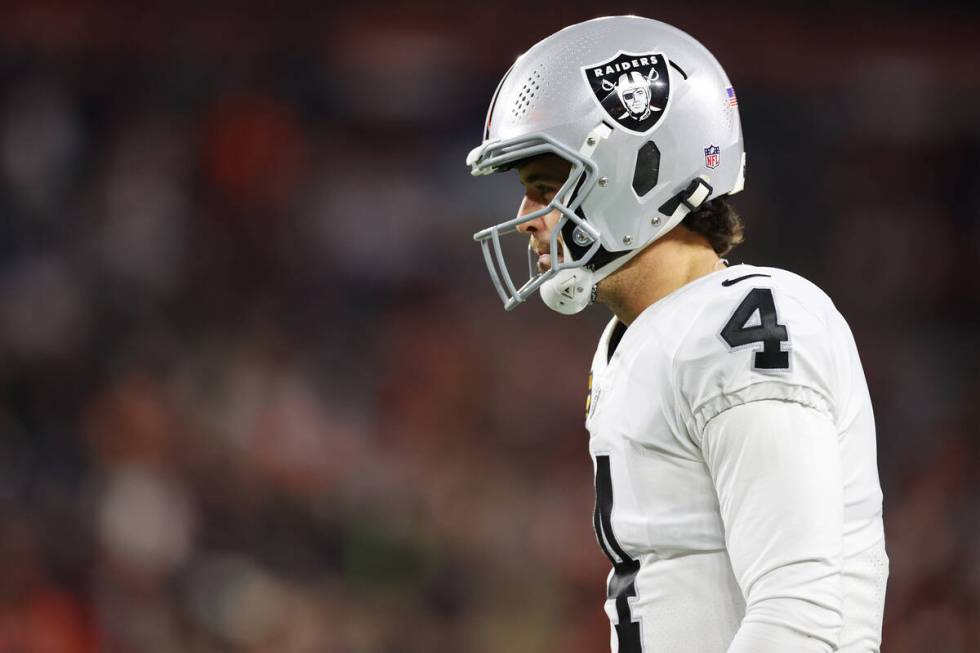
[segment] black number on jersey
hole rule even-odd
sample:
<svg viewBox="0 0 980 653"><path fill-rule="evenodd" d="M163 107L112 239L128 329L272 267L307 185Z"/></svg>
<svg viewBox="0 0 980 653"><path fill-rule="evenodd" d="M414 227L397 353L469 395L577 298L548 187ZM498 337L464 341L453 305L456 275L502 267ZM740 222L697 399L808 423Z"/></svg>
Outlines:
<svg viewBox="0 0 980 653"><path fill-rule="evenodd" d="M782 350L781 343L789 341L787 328L783 325L779 324L772 292L769 288L755 288L749 292L720 333L722 339L733 349L757 343L763 343L762 350L755 353L753 367L759 370L789 370L789 352ZM760 320L751 326L746 326L757 312Z"/></svg>
<svg viewBox="0 0 980 653"><path fill-rule="evenodd" d="M598 541L604 553L613 565L614 573L608 584L608 598L615 600L618 619L618 623L615 627L620 653L642 653L640 630L640 623L633 620L628 598L636 596L635 579L640 567L639 562L627 555L616 539L612 529L611 520L613 501L613 494L609 455L597 455L596 460L596 475L595 479L596 499L594 514L594 527Z"/></svg>

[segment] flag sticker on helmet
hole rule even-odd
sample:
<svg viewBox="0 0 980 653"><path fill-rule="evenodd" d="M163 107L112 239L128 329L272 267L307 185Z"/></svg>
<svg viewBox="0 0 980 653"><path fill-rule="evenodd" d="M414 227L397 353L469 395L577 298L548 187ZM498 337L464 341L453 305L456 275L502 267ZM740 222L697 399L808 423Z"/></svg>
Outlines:
<svg viewBox="0 0 980 653"><path fill-rule="evenodd" d="M623 128L633 132L646 133L656 125L665 112L670 92L670 80L667 59L662 53L633 54L621 51L612 59L583 68L583 72L596 100L608 115Z"/></svg>
<svg viewBox="0 0 980 653"><path fill-rule="evenodd" d="M738 103L736 95L733 87L727 87L726 92L728 100L729 107L737 107Z"/></svg>

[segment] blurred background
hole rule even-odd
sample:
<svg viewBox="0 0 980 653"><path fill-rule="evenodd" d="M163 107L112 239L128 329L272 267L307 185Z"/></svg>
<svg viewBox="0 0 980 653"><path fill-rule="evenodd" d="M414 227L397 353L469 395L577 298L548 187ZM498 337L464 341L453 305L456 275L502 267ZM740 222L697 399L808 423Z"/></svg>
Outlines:
<svg viewBox="0 0 980 653"><path fill-rule="evenodd" d="M608 650L608 626L601 608L607 564L591 534L592 474L582 416L587 371L606 313L601 307L572 320L549 313L537 300L509 315L500 308L471 233L513 213L521 195L515 178L472 179L462 161L479 139L490 94L517 54L565 24L607 13L640 13L672 22L704 42L723 62L738 92L748 153L747 188L735 201L747 222L747 241L731 259L794 269L828 290L854 329L875 401L891 575L885 618L885 652L980 651L980 493L977 484L980 339L980 17L975 7L920 2L764 4L565 1L294 3L97 3L7 0L0 13L0 653L254 652L409 653L425 651L587 653Z"/></svg>

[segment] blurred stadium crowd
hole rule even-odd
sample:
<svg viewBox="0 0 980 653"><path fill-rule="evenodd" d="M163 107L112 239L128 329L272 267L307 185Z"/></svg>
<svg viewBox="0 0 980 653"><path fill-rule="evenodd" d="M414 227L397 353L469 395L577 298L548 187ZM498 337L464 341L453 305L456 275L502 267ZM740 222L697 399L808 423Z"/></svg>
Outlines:
<svg viewBox="0 0 980 653"><path fill-rule="evenodd" d="M426 651L591 653L607 647L608 627L601 609L606 562L591 535L591 471L581 414L588 365L605 313L563 320L536 303L509 315L500 309L470 234L517 206L515 179L472 180L462 160L478 139L489 95L515 55L554 28L618 8L508 2L489 17L484 6L462 4L451 14L434 5L296 6L236 12L190 5L156 9L99 4L8 2L0 35L0 653L164 652L409 653ZM876 407L891 574L884 648L891 653L980 651L980 490L978 486L980 255L980 50L977 15L945 10L808 9L801 13L722 9L706 18L694 12L647 10L701 37L726 66L738 91L749 155L747 189L736 203L747 219L747 241L732 259L786 267L813 279L833 296L857 335Z"/></svg>

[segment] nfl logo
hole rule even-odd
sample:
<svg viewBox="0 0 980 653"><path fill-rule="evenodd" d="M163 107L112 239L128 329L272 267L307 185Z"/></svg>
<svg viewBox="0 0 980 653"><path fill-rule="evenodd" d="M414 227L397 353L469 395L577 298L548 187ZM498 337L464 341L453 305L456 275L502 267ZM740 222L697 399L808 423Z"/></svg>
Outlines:
<svg viewBox="0 0 980 653"><path fill-rule="evenodd" d="M712 169L717 167L720 163L720 149L718 146L710 145L704 149L706 167Z"/></svg>

